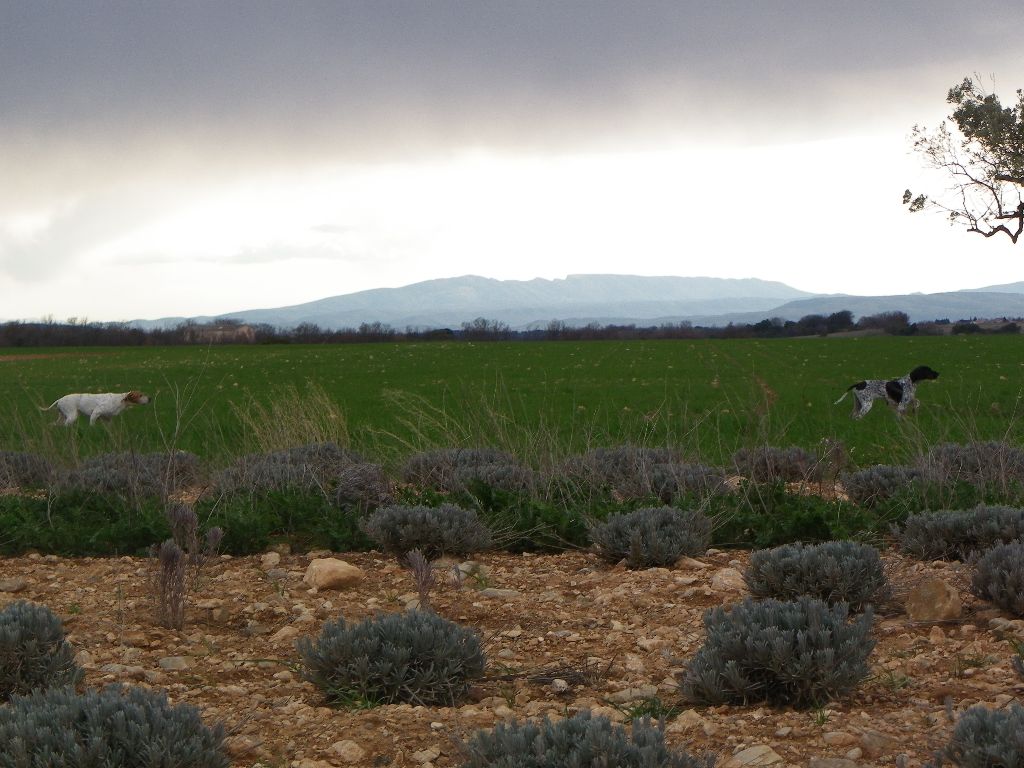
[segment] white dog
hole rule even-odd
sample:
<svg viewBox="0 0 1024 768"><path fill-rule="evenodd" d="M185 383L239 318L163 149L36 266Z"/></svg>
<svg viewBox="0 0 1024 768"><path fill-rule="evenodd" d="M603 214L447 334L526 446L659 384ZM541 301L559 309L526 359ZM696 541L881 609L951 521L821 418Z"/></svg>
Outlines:
<svg viewBox="0 0 1024 768"><path fill-rule="evenodd" d="M65 395L46 408L39 408L45 412L56 407L63 417L62 425L67 426L76 421L80 413L89 417L91 425L101 418L109 419L121 413L131 405L150 403L150 397L138 391L132 391L125 393L103 393L99 394L77 393Z"/></svg>

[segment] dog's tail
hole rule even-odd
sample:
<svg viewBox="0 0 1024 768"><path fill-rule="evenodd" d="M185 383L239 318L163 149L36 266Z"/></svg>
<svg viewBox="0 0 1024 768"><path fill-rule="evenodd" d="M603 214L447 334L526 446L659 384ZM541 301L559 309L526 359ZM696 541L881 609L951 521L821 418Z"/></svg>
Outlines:
<svg viewBox="0 0 1024 768"><path fill-rule="evenodd" d="M48 411L52 409L56 406L58 401L55 401L46 407L38 407L40 411Z"/></svg>
<svg viewBox="0 0 1024 768"><path fill-rule="evenodd" d="M842 402L853 388L853 386L851 386L851 387L847 389L841 397L836 401L835 401L834 405Z"/></svg>

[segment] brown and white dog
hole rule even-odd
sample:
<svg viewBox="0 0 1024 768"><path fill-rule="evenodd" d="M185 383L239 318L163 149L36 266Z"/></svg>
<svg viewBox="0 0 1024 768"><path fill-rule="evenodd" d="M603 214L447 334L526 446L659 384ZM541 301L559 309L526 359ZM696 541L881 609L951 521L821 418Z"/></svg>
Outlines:
<svg viewBox="0 0 1024 768"><path fill-rule="evenodd" d="M150 402L150 397L135 390L125 393L102 393L98 394L76 393L63 396L47 407L39 410L47 411L57 407L63 418L62 425L67 426L76 421L80 413L89 417L91 425L100 419L109 419L121 413L131 405L142 405Z"/></svg>

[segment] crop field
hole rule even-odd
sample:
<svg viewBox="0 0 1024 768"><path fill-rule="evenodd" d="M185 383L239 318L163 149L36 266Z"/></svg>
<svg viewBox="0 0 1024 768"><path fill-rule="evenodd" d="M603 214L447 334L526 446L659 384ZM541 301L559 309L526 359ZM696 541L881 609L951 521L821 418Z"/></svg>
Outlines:
<svg viewBox="0 0 1024 768"><path fill-rule="evenodd" d="M937 442L996 438L1021 443L1020 409L1024 366L1024 338L1016 336L876 337L837 339L443 343L353 345L0 349L0 449L34 451L68 459L111 451L183 449L217 463L250 452L327 439L345 443L379 461L396 461L415 450L441 446L492 446L507 449L536 464L596 446L625 444L681 446L691 459L720 465L739 447L761 445L814 447L826 438L844 441L855 464L896 463ZM900 376L921 363L941 371L940 380L919 386L920 410L902 421L881 403L860 423L850 420L851 398L834 405L847 386L860 379ZM57 414L38 411L66 392L131 390L154 394L153 402L92 429L84 419L67 429L53 426Z"/></svg>

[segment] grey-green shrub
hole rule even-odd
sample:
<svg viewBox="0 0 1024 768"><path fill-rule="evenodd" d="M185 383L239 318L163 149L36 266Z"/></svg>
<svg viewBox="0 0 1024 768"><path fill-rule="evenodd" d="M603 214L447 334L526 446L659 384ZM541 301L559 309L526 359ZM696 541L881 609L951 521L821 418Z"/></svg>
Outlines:
<svg viewBox="0 0 1024 768"><path fill-rule="evenodd" d="M478 484L495 490L516 494L532 494L540 484L540 477L533 469L514 463L494 463L475 466L457 468L453 479L454 485L453 490L472 489Z"/></svg>
<svg viewBox="0 0 1024 768"><path fill-rule="evenodd" d="M985 551L974 563L974 571L972 575L971 590L973 594L1019 616L1024 616L1024 540L1018 540L1007 544L999 545Z"/></svg>
<svg viewBox="0 0 1024 768"><path fill-rule="evenodd" d="M304 668L303 676L321 689L330 703L346 706L372 704L406 703L449 706L462 699L472 681L482 676L485 666L485 657L478 633L429 612L411 611L371 618L349 626L342 617L334 622L327 622L316 639L302 638L297 644Z"/></svg>
<svg viewBox="0 0 1024 768"><path fill-rule="evenodd" d="M177 491L199 482L202 476L199 456L183 451L172 452L136 453L132 452L104 454L87 459L78 467L56 477L57 489L63 491L77 491L118 494L130 500L135 500L145 497L164 498Z"/></svg>
<svg viewBox="0 0 1024 768"><path fill-rule="evenodd" d="M166 693L137 687L125 689L112 686L99 691L91 690L79 694L68 688L55 688L12 699L8 706L0 707L0 768L27 768L32 765L53 768L150 768L156 766L187 766L191 768L228 768L230 761L223 746L224 730L219 724L211 728L203 724L198 709L188 704L169 705Z"/></svg>
<svg viewBox="0 0 1024 768"><path fill-rule="evenodd" d="M0 703L15 694L26 694L34 690L52 687L74 686L83 678L84 672L74 660L74 651L66 640L62 621L45 605L22 601L17 601L0 610Z"/></svg>
<svg viewBox="0 0 1024 768"><path fill-rule="evenodd" d="M0 488L12 486L36 488L46 486L52 471L52 466L49 460L37 454L24 452L3 450L0 454Z"/></svg>
<svg viewBox="0 0 1024 768"><path fill-rule="evenodd" d="M871 546L849 541L833 541L817 544L805 545L801 543L783 545L772 549L753 552L743 577L753 597L766 597L786 600L805 595L831 603L844 602L856 610L866 604L879 602L889 596L889 587L878 550Z"/></svg>
<svg viewBox="0 0 1024 768"><path fill-rule="evenodd" d="M1024 707L1014 703L1006 709L994 710L981 705L972 706L963 713L954 728L949 742L937 755L936 766L948 762L964 768L1019 768L1024 765Z"/></svg>
<svg viewBox="0 0 1024 768"><path fill-rule="evenodd" d="M876 644L870 635L873 614L870 608L853 621L848 621L848 608L844 603L828 604L814 598L802 597L792 601L746 599L729 607L719 606L706 612L704 618L706 637L704 644L691 659L680 683L684 696L691 701L712 704L766 702L799 707L819 705L853 690L869 673L867 659Z"/></svg>
<svg viewBox="0 0 1024 768"><path fill-rule="evenodd" d="M974 553L979 552L1001 543L1024 537L1024 509L1010 507L980 505L971 510L945 510L909 515L902 528L896 531L896 538L902 550L907 554L923 560L946 559L966 560Z"/></svg>
<svg viewBox="0 0 1024 768"><path fill-rule="evenodd" d="M464 489L464 479L459 478L460 471L464 476L467 470L496 465L508 466L517 464L515 458L507 452L491 448L449 448L419 452L408 457L400 472L403 481L414 486L448 492Z"/></svg>
<svg viewBox="0 0 1024 768"><path fill-rule="evenodd" d="M334 479L333 501L339 508L349 508L354 507L361 511L370 510L394 502L394 491L392 483L380 464L366 462L360 462L347 465L339 469Z"/></svg>
<svg viewBox="0 0 1024 768"><path fill-rule="evenodd" d="M726 473L720 468L701 464L679 463L654 464L651 468L650 478L652 494L667 503L681 496L693 495L703 498L723 493L727 490Z"/></svg>
<svg viewBox="0 0 1024 768"><path fill-rule="evenodd" d="M214 491L221 493L239 493L298 490L325 492L331 488L337 476L346 466L366 461L360 454L331 442L307 444L264 454L253 454L241 457L214 477Z"/></svg>
<svg viewBox="0 0 1024 768"><path fill-rule="evenodd" d="M964 482L977 486L1005 489L1011 485L1024 483L1024 450L1017 446L997 441L962 444L947 443L934 446L916 462L927 482L943 485Z"/></svg>
<svg viewBox="0 0 1024 768"><path fill-rule="evenodd" d="M659 508L650 507L610 516L605 522L594 525L590 530L591 539L601 559L614 563L624 559L629 568L645 568L671 565L681 557L703 554L707 548L711 538L711 520L698 511L678 509L666 506Z"/></svg>
<svg viewBox="0 0 1024 768"><path fill-rule="evenodd" d="M784 448L769 446L760 446L752 448L741 448L733 454L732 461L737 473L755 482L799 482L815 479L820 463L815 455L797 445Z"/></svg>
<svg viewBox="0 0 1024 768"><path fill-rule="evenodd" d="M684 751L670 751L665 744L662 730L651 725L648 719L633 721L631 733L602 716L593 716L589 710L584 710L571 717L553 723L546 717L539 723L528 721L521 724L516 722L498 723L494 729L477 731L463 747L466 757L461 768L567 768L571 766L582 768L599 768L606 765L621 768L712 768L715 758L710 754L700 758L693 757Z"/></svg>
<svg viewBox="0 0 1024 768"><path fill-rule="evenodd" d="M379 545L384 552L401 556L416 548L431 561L445 555L464 557L489 548L492 543L492 537L489 529L478 517L475 511L467 510L451 504L444 504L439 507L393 505L379 509L362 522L363 531Z"/></svg>
<svg viewBox="0 0 1024 768"><path fill-rule="evenodd" d="M861 506L871 507L904 493L920 484L922 474L919 469L900 465L876 465L869 468L854 472L844 473L840 476L840 481L850 500Z"/></svg>
<svg viewBox="0 0 1024 768"><path fill-rule="evenodd" d="M653 497L661 498L669 472L668 468L682 464L681 454L675 449L624 445L612 447L601 447L583 454L567 457L558 472L563 482L587 493L610 493L622 499L641 499Z"/></svg>

